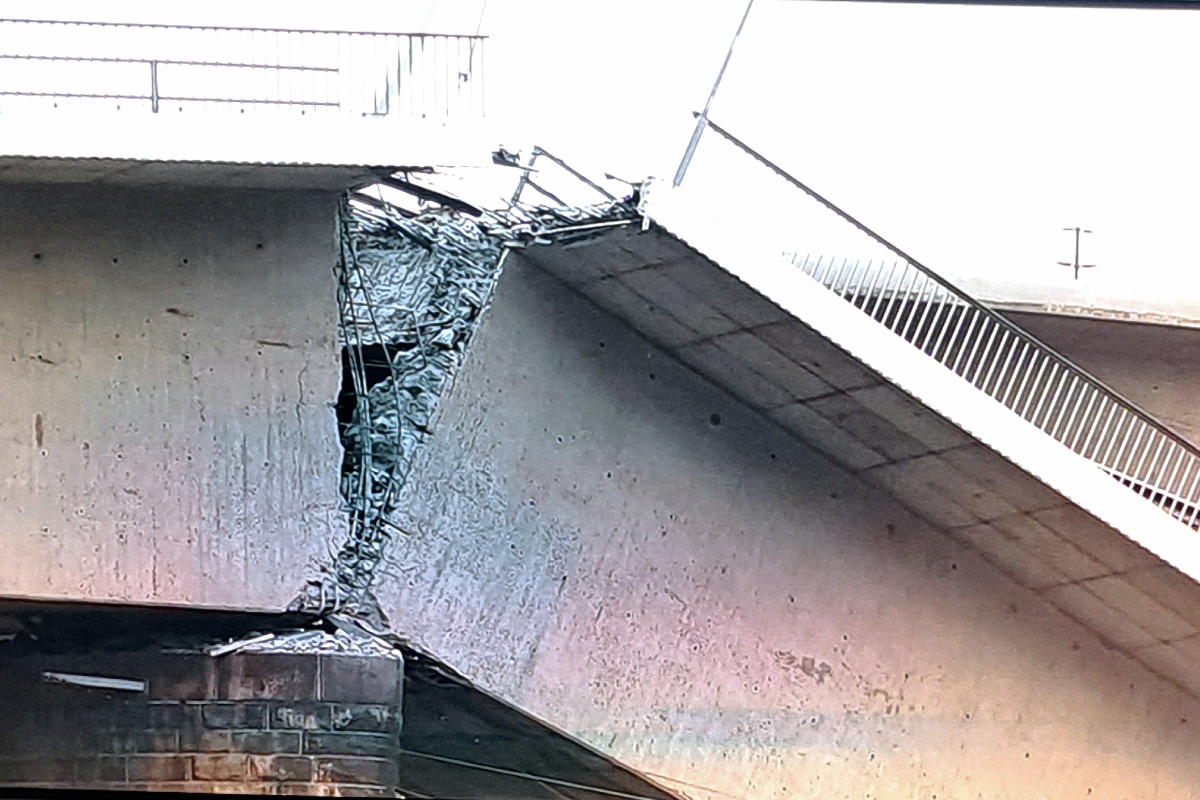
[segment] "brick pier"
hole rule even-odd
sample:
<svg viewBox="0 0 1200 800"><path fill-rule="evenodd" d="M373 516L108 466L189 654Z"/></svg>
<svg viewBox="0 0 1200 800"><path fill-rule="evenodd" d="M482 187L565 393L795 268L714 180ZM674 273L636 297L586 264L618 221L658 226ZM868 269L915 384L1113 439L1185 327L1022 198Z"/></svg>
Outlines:
<svg viewBox="0 0 1200 800"><path fill-rule="evenodd" d="M397 779L403 669L401 659L334 654L241 653L212 657L199 653L143 649L129 652L32 654L6 659L0 682L0 704L6 720L0 728L0 785L303 795L393 796ZM45 672L145 681L145 691L92 688L53 681Z"/></svg>

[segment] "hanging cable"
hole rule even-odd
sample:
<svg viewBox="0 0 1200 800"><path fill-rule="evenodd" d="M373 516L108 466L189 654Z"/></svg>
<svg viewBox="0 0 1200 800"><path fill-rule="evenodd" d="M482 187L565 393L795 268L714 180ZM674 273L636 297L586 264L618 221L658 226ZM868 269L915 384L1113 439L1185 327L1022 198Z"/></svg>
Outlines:
<svg viewBox="0 0 1200 800"><path fill-rule="evenodd" d="M662 800L646 795L633 794L592 785L582 784L478 763L400 748L401 754L464 767L552 785L584 790L603 795L628 800Z"/></svg>

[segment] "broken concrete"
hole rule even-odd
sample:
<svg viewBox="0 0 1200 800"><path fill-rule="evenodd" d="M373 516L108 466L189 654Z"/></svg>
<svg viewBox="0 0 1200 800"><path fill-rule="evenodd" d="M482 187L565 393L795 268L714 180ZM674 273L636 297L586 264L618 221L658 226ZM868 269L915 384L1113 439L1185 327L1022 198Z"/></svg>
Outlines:
<svg viewBox="0 0 1200 800"><path fill-rule="evenodd" d="M634 211L624 200L575 209L513 208L476 219L444 209L411 219L384 206L357 206L348 200L341 211L341 258L338 271L344 374L341 438L345 453L340 487L351 525L348 535L334 558L309 583L292 607L323 613L341 611L367 618L380 627L386 627L371 593L391 538L404 530L391 519L415 454L430 432L438 400L453 380L501 270L505 248L520 248L552 231L559 241L592 236L615 219L627 219Z"/></svg>

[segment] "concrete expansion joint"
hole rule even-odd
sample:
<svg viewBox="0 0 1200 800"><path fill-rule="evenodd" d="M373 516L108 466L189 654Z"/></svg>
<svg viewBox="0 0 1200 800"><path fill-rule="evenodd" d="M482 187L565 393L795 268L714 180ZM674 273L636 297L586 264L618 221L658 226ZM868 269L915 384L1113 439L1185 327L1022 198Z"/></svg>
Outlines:
<svg viewBox="0 0 1200 800"><path fill-rule="evenodd" d="M614 274L618 279L622 276L631 275L635 273L656 269L676 266L688 263L690 257L680 257L662 261L648 262L629 269L618 270ZM687 287L681 286L682 290L687 291Z"/></svg>
<svg viewBox="0 0 1200 800"><path fill-rule="evenodd" d="M1112 572L1058 582L1042 586L1032 589L1036 594L1047 594L1066 587L1073 586L1079 586L1086 589L1089 583L1097 580L1111 578L1119 578L1128 575L1132 571L1116 571Z"/></svg>
<svg viewBox="0 0 1200 800"><path fill-rule="evenodd" d="M660 313L686 328L692 328L685 321L663 307L661 303L646 295L645 291L639 290L637 286L629 283L627 279L649 272L663 270L668 268L687 265L691 260L687 257L680 257L641 265L630 269L620 269L584 282L579 286L584 287L606 281L617 281L640 299L654 306ZM731 327L725 332L717 336L748 329L716 307L709 309L713 315L722 319ZM692 289L669 275L664 275L663 280L678 293L687 297L692 297ZM697 342L714 337L701 336Z"/></svg>
<svg viewBox="0 0 1200 800"><path fill-rule="evenodd" d="M1134 652L1148 650L1146 649L1162 646L1172 646L1182 643L1196 641L1200 641L1200 630L1183 636L1161 639L1152 644L1137 646L1134 650Z"/></svg>
<svg viewBox="0 0 1200 800"><path fill-rule="evenodd" d="M721 334L700 336L694 339L688 339L674 346L675 351L683 349L716 342L714 341L729 334L727 333ZM663 314L670 317L676 321L680 321L671 315L668 311L662 310ZM653 301L643 298L648 303L653 304Z"/></svg>
<svg viewBox="0 0 1200 800"><path fill-rule="evenodd" d="M933 455L941 455L962 450L969 450L981 445L973 439L968 441L956 444L938 448L931 448L928 454Z"/></svg>
<svg viewBox="0 0 1200 800"><path fill-rule="evenodd" d="M1073 504L1068 501L1064 500L1062 502L1058 502L1051 505L1041 506L1035 508L1018 510L1014 512L984 519L979 521L987 523L998 522L1003 522L1008 520L1027 519L1038 521L1036 515L1042 513L1053 510L1072 506Z"/></svg>
<svg viewBox="0 0 1200 800"><path fill-rule="evenodd" d="M779 404L767 407L763 410L770 412L784 409L797 404L808 406L814 403L836 397L843 396L850 398L848 391L840 388L835 388L830 391L798 398L794 398ZM819 379L821 377L797 363L797 368ZM837 420L820 413L819 409L813 411L836 425Z"/></svg>
<svg viewBox="0 0 1200 800"><path fill-rule="evenodd" d="M931 448L924 452L885 460L881 463L868 466L858 470L856 474L863 475L879 469L911 463L933 456L937 456L960 450L969 450L979 445L976 441L957 444L941 448ZM984 518L980 517L977 522L988 522L1002 517ZM968 526L952 526L956 527L970 527Z"/></svg>

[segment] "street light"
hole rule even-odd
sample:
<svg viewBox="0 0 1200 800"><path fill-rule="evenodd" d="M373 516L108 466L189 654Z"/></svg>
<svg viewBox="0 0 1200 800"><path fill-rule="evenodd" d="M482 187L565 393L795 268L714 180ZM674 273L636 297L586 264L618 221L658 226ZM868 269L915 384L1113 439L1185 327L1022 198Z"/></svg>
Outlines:
<svg viewBox="0 0 1200 800"><path fill-rule="evenodd" d="M1078 280L1080 268L1095 268L1095 264L1079 264L1080 236L1081 233L1092 233L1093 231L1076 227L1066 227L1061 230L1068 231L1074 231L1075 235L1075 247L1074 262L1056 262L1060 265L1074 268L1074 278Z"/></svg>

